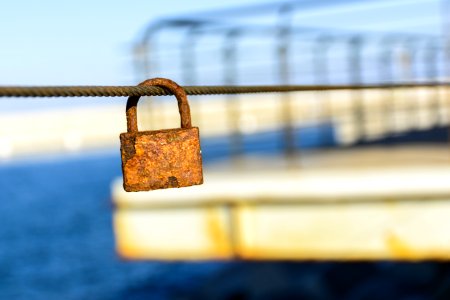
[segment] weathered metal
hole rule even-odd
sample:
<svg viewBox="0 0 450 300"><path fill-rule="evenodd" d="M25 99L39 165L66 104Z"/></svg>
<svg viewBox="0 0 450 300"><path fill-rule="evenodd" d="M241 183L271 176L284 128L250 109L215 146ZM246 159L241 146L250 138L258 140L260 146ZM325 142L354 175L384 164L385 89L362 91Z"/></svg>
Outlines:
<svg viewBox="0 0 450 300"><path fill-rule="evenodd" d="M127 132L120 134L123 178L123 187L128 192L144 191L203 184L202 161L198 127L192 127L191 123L190 110L185 91L172 80L161 78L154 78L142 82L139 86L158 86L167 89L176 96L181 119L181 128L139 132L137 125L137 104L140 97L136 96L129 97L126 110L127 124Z"/></svg>
<svg viewBox="0 0 450 300"><path fill-rule="evenodd" d="M317 91L344 90L362 90L379 89L433 87L450 87L450 82L446 81L435 82L386 83L366 84L338 84L316 85L254 85L246 86L242 85L230 86L184 86L183 89L187 95L213 95L263 93L275 93L294 92ZM113 97L136 96L164 96L173 94L170 90L155 86L0 86L0 97Z"/></svg>

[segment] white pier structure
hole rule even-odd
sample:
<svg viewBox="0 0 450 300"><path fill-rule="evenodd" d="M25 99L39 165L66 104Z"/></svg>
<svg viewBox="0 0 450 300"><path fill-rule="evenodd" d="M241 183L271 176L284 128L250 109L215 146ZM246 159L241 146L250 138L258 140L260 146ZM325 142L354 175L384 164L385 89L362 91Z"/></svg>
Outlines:
<svg viewBox="0 0 450 300"><path fill-rule="evenodd" d="M256 157L237 164L209 165L204 174L205 181L204 185L185 188L136 193L125 193L118 179L113 185L113 197L115 206L114 223L118 254L126 259L167 260L214 260L218 259L283 260L357 260L392 259L401 260L450 259L450 150L446 147L416 147L388 149L374 148L342 151L338 150L302 154L295 167L282 160L269 157Z"/></svg>

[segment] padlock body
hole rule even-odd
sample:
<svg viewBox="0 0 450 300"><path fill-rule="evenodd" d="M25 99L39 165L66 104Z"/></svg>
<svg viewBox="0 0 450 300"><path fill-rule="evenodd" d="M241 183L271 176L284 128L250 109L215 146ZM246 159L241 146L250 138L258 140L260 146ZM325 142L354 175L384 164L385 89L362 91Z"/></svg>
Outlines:
<svg viewBox="0 0 450 300"><path fill-rule="evenodd" d="M202 162L198 126L186 129L182 128L153 131L145 131L133 133L128 132L120 134L123 177L124 179L123 185L125 190L129 192L150 190L197 185L203 183Z"/></svg>

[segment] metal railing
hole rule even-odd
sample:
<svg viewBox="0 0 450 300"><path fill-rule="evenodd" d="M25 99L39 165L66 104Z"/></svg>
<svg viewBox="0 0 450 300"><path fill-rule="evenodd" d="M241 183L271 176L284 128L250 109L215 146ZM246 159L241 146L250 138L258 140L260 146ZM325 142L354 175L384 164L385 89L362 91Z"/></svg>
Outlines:
<svg viewBox="0 0 450 300"><path fill-rule="evenodd" d="M361 3L356 4L352 1L302 1L224 10L170 18L150 24L144 35L135 45L135 61L136 73L139 79L155 76L169 77L184 84L221 84L225 85L248 84L287 85L292 84L325 86L344 85L352 86L347 96L330 92L318 92L315 97L317 104L307 108L310 114L321 111L314 123L328 123L342 127L345 122L352 123L353 138L347 139L346 144L358 144L374 139L368 128L374 111L382 116L383 135L374 136L379 140L398 135L398 126L404 116L413 124L417 115L425 112L434 116L430 126L418 128L425 131L431 127L448 126L448 92L437 86L426 91L410 86L408 90L386 89L382 92L382 101L366 90L375 85L410 83L444 82L450 78L448 67L450 60L448 37L441 32L431 31L426 33L409 30L408 26L396 26L404 30L377 32L360 29L328 29L323 26L301 26L296 16L311 10L330 7L339 8L351 18L361 12ZM288 154L293 154L302 137L295 133L298 128L301 114L294 108L297 96L284 92L279 97L279 115L282 120L283 147ZM238 123L246 114L240 107L247 100L243 97L227 96L226 112L230 129L231 153L237 155L243 152L243 132ZM408 23L408 14L396 14L395 23ZM148 121L153 121L151 104L147 103ZM398 3L399 12L407 12L409 6ZM404 126L404 132L417 129L412 126ZM196 121L201 125L203 114L199 113ZM199 101L198 106L206 106L205 101ZM396 5L389 4L387 10Z"/></svg>

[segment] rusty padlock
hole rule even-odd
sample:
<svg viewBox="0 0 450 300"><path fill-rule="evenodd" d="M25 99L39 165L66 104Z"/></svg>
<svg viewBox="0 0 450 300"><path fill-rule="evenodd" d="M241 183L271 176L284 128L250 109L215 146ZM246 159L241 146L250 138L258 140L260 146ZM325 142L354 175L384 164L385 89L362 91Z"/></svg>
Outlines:
<svg viewBox="0 0 450 300"><path fill-rule="evenodd" d="M176 97L181 118L181 128L139 132L137 126L137 104L140 96L132 96L128 98L126 110L127 126L127 132L120 134L123 178L123 187L128 192L143 191L203 184L202 161L198 127L191 127L191 121L190 110L186 94L182 88L171 80L162 78L153 78L138 84L143 85L158 86L170 90Z"/></svg>

